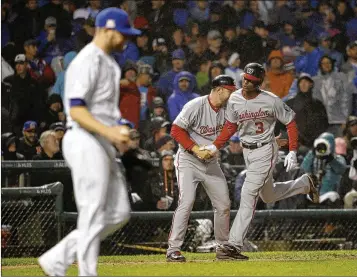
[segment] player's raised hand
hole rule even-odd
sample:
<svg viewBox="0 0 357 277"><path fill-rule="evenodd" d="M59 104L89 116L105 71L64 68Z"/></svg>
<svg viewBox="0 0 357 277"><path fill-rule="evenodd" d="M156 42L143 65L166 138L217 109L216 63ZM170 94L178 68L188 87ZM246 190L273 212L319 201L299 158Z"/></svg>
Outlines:
<svg viewBox="0 0 357 277"><path fill-rule="evenodd" d="M116 145L122 143L128 143L130 138L129 137L129 127L128 127L124 125L120 125L122 126L114 126L109 128L106 134L106 138L114 144Z"/></svg>

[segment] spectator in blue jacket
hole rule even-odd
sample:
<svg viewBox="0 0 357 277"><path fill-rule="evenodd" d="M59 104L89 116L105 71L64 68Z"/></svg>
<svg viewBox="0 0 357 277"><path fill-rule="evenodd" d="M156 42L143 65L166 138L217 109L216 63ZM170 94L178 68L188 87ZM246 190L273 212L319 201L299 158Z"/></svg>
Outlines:
<svg viewBox="0 0 357 277"><path fill-rule="evenodd" d="M52 93L59 94L61 97L63 101L64 97L64 83L65 73L69 65L75 57L77 53L73 51L69 52L64 56L63 62L64 70L65 71L62 71L58 74L57 79L52 89Z"/></svg>
<svg viewBox="0 0 357 277"><path fill-rule="evenodd" d="M139 50L135 43L131 41L129 41L126 45L126 47L124 51L120 53L118 52L113 53L113 55L115 59L120 66L122 69L127 61L129 60L135 63L136 62L138 61L140 56L139 54Z"/></svg>
<svg viewBox="0 0 357 277"><path fill-rule="evenodd" d="M338 69L340 69L344 59L343 55L339 52L332 48L332 39L329 33L325 32L324 32L319 35L319 50L325 54L330 56L334 61L335 59L335 67Z"/></svg>
<svg viewBox="0 0 357 277"><path fill-rule="evenodd" d="M39 56L45 60L47 64L51 64L53 58L57 56L62 56L70 50L72 46L69 40L58 37L57 32L57 22L56 18L52 17L48 17L45 21L44 30L41 31L40 34L36 39L39 43L38 50Z"/></svg>
<svg viewBox="0 0 357 277"><path fill-rule="evenodd" d="M175 78L173 83L174 87L174 91L172 95L168 98L168 106L170 121L173 122L182 109L185 104L191 100L199 96L197 93L194 93L194 81L195 77L190 73L186 71L184 71L177 74Z"/></svg>
<svg viewBox="0 0 357 277"><path fill-rule="evenodd" d="M307 73L312 76L316 76L318 72L319 68L319 62L324 53L318 48L318 43L317 41L314 37L310 36L304 39L303 47L306 54L298 57L295 61L295 66L297 74L298 73L303 73L301 72Z"/></svg>
<svg viewBox="0 0 357 277"><path fill-rule="evenodd" d="M165 100L169 98L173 91L173 86L174 80L177 74L182 71L184 70L185 60L185 54L183 50L182 49L178 49L172 52L172 69L169 71L163 74L160 78L157 85L162 94L162 98Z"/></svg>

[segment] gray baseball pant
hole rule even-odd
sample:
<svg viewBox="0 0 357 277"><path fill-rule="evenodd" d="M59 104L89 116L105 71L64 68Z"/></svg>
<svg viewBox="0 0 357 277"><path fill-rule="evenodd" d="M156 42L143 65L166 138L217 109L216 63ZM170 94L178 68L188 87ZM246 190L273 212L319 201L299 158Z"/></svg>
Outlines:
<svg viewBox="0 0 357 277"><path fill-rule="evenodd" d="M179 199L178 206L173 216L171 230L168 241L169 246L167 254L180 250L184 240L189 218L195 199L197 185L201 182L203 185L212 203L214 210L214 232L217 243L224 243L228 241L229 233L230 205L229 192L225 177L221 169L217 159L205 164L189 153L179 150L175 158L175 165L179 188Z"/></svg>
<svg viewBox="0 0 357 277"><path fill-rule="evenodd" d="M277 160L278 152L278 147L276 143L275 143L265 145L257 149L251 150L244 148L243 152L247 169L245 181L242 188L240 206L230 231L229 242L240 248L243 248L243 242L245 238L251 222L254 216L255 208L259 195L265 203L269 203L277 201L299 194L307 194L310 189L310 185L308 177L304 175L295 180L284 182L273 183L273 178L272 174Z"/></svg>

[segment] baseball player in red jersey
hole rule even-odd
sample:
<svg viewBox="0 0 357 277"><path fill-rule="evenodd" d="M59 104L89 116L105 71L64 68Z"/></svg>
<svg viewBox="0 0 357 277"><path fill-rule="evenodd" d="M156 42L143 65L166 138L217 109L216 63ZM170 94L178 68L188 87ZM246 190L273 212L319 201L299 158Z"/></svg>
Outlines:
<svg viewBox="0 0 357 277"><path fill-rule="evenodd" d="M214 232L217 243L222 244L227 243L229 235L230 203L228 188L225 177L219 165L217 157L210 157L210 151L198 149L203 145L212 144L222 130L225 121L226 113L226 104L232 92L236 90L234 79L226 75L219 75L212 82L212 89L210 95L196 98L187 103L182 110L173 123L171 134L174 139L179 143L179 149L175 158L175 166L178 180L179 190L179 197L178 206L173 217L171 229L168 242L167 259L168 262L185 262L185 258L180 251L185 235L189 218L195 199L196 190L198 183L202 183L207 193L211 200L215 210L214 221Z"/></svg>
<svg viewBox="0 0 357 277"><path fill-rule="evenodd" d="M282 100L270 92L259 89L266 73L263 66L257 63L250 63L244 68L243 83L242 89L233 92L227 104L226 121L222 132L212 145L200 147L201 150L210 150L212 155L225 144L237 130L240 137L247 169L246 178L242 188L240 207L231 229L228 243L217 245L217 253L221 253L227 257L236 260L245 260L249 258L241 254L244 239L254 215L257 199L259 195L265 203L269 203L281 200L297 194L309 194L311 199L316 203L319 198L316 188L317 180L315 176L306 174L295 180L284 182L274 183L272 174L278 155L278 147L274 134L276 119L286 125L289 138L289 152L284 163L288 172L297 166L297 160L296 156L298 132L294 118L295 114Z"/></svg>

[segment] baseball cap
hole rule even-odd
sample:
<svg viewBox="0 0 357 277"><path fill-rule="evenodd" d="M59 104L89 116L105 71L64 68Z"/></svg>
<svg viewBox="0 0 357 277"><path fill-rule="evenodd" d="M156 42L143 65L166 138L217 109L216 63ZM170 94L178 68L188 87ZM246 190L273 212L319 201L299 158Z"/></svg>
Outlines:
<svg viewBox="0 0 357 277"><path fill-rule="evenodd" d="M298 79L298 82L303 79L306 79L313 83L314 82L310 74L306 73L302 72L304 73L301 73Z"/></svg>
<svg viewBox="0 0 357 277"><path fill-rule="evenodd" d="M52 124L51 124L49 128L51 130L58 131L62 130L60 131L65 131L65 127L63 123L61 122L56 122Z"/></svg>
<svg viewBox="0 0 357 277"><path fill-rule="evenodd" d="M75 10L73 14L73 18L74 20L79 19L88 19L90 15L90 14L89 10L82 8Z"/></svg>
<svg viewBox="0 0 357 277"><path fill-rule="evenodd" d="M151 131L153 132L158 130L158 129L166 127L170 125L170 122L168 121L164 118L160 116L156 117L154 117L151 122L152 126L151 124Z"/></svg>
<svg viewBox="0 0 357 277"><path fill-rule="evenodd" d="M187 76L183 76L181 77L180 77L178 81L179 81L179 82L183 80L187 80L187 81L191 82L191 79Z"/></svg>
<svg viewBox="0 0 357 277"><path fill-rule="evenodd" d="M160 97L155 97L153 100L153 108L157 108L160 107L165 108L165 105L163 99Z"/></svg>
<svg viewBox="0 0 357 277"><path fill-rule="evenodd" d="M217 30L212 30L210 31L209 31L207 35L207 39L217 39L222 38L222 37L221 33Z"/></svg>
<svg viewBox="0 0 357 277"><path fill-rule="evenodd" d="M34 39L28 39L30 40L26 40L24 43L24 46L36 45L37 46L38 45L38 41Z"/></svg>
<svg viewBox="0 0 357 277"><path fill-rule="evenodd" d="M140 64L138 67L138 74L144 74L153 75L153 71L152 67L148 64Z"/></svg>
<svg viewBox="0 0 357 277"><path fill-rule="evenodd" d="M172 150L164 150L159 154L161 154L161 158L163 158L167 156L172 156L173 158L175 154L174 153Z"/></svg>
<svg viewBox="0 0 357 277"><path fill-rule="evenodd" d="M160 38L156 38L153 40L152 47L159 46L165 46L166 44L166 40L162 37L158 37Z"/></svg>
<svg viewBox="0 0 357 277"><path fill-rule="evenodd" d="M173 51L172 56L172 60L177 59L181 60L185 60L185 54L183 50L181 49L175 49L177 50Z"/></svg>
<svg viewBox="0 0 357 277"><path fill-rule="evenodd" d="M26 56L23 54L18 54L15 58L15 63L21 63L26 62Z"/></svg>
<svg viewBox="0 0 357 277"><path fill-rule="evenodd" d="M157 150L167 143L168 142L174 139L169 135L165 135L156 142L156 146L155 144Z"/></svg>
<svg viewBox="0 0 357 277"><path fill-rule="evenodd" d="M45 25L57 25L57 21L55 17L49 16L51 17L47 17L45 21Z"/></svg>
<svg viewBox="0 0 357 277"><path fill-rule="evenodd" d="M23 131L35 130L37 127L37 123L34 121L29 121L25 122L23 127Z"/></svg>
<svg viewBox="0 0 357 277"><path fill-rule="evenodd" d="M134 27L138 29L149 29L149 23L147 19L143 16L137 16L134 21Z"/></svg>
<svg viewBox="0 0 357 277"><path fill-rule="evenodd" d="M140 35L141 31L132 27L129 22L128 14L124 11L122 9L116 8L110 7L112 8L107 8L101 11L96 17L95 26L99 28L103 28L112 29L117 31L125 35Z"/></svg>

